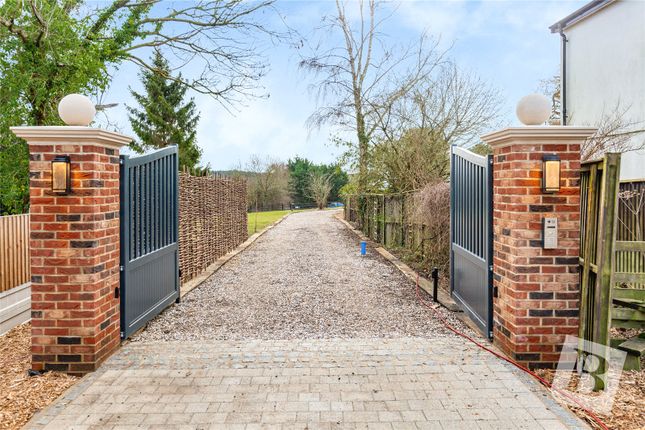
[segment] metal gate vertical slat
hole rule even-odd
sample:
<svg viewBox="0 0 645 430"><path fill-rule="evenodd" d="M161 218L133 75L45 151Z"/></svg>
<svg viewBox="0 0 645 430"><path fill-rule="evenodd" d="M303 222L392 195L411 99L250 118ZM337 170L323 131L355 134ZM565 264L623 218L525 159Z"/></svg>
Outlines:
<svg viewBox="0 0 645 430"><path fill-rule="evenodd" d="M158 206L158 224L159 222L158 231L158 243L159 247L165 246L165 242L163 239L163 207L160 203ZM158 162L159 173L158 178L158 201L161 202L163 201L163 172L166 172L163 168L163 162L164 158L161 158Z"/></svg>
<svg viewBox="0 0 645 430"><path fill-rule="evenodd" d="M160 239L162 223L161 216L161 192L160 175L162 174L161 165L161 159L155 161L155 169L156 173L155 178L155 199L157 203L155 207L155 246L160 249L163 246Z"/></svg>
<svg viewBox="0 0 645 430"><path fill-rule="evenodd" d="M154 160L151 164L151 231L151 249L157 249L159 248L157 240L158 218L157 217L159 210L158 211L157 188L158 161L159 160Z"/></svg>
<svg viewBox="0 0 645 430"><path fill-rule="evenodd" d="M141 168L142 183L140 204L141 208L142 228L142 235L141 254L139 255L144 255L148 253L148 221L147 217L148 213L147 200L148 196L147 194L148 178L147 176L148 172L147 165L142 165Z"/></svg>
<svg viewBox="0 0 645 430"><path fill-rule="evenodd" d="M472 220L473 226L473 253L478 256L480 256L479 245L480 234L481 232L478 226L479 217L476 216L476 214L480 213L479 208L479 201L478 201L480 194L478 191L473 194L473 207L471 211ZM477 189L479 184L479 166L471 166L472 174L472 184L473 188Z"/></svg>
<svg viewBox="0 0 645 430"><path fill-rule="evenodd" d="M471 240L472 240L473 231L471 223L472 219L470 216L470 212L472 208L472 199L473 193L463 193L465 198L464 213L464 217L466 226L466 240L464 244L466 249L472 250ZM464 171L464 189L469 189L470 181L470 172L471 170L466 163Z"/></svg>
<svg viewBox="0 0 645 430"><path fill-rule="evenodd" d="M144 189L144 211L143 209L145 228L145 237L144 255L150 253L152 249L150 241L151 233L151 223L150 214L151 210L150 193L150 175L151 167L149 164L145 164L144 167L145 188Z"/></svg>
<svg viewBox="0 0 645 430"><path fill-rule="evenodd" d="M163 205L161 213L162 221L162 231L161 229L162 245L165 246L171 242L168 232L168 226L170 219L170 217L167 205ZM160 179L161 187L161 198L164 202L168 200L168 179L167 175L163 175ZM161 168L165 173L169 168L168 162L168 157L164 157L161 161Z"/></svg>
<svg viewBox="0 0 645 430"><path fill-rule="evenodd" d="M139 250L139 246L141 238L141 230L140 209L138 205L139 198L138 197L140 177L140 173L139 169L135 167L128 170L133 176L134 180L132 190L132 215L125 215L134 217L134 241L133 245L134 251L129 258L136 258L140 254Z"/></svg>
<svg viewBox="0 0 645 430"><path fill-rule="evenodd" d="M457 218L459 227L459 232L458 239L457 243L462 243L463 239L464 227L464 221L463 216L461 216L463 205L463 200L464 198L463 193L459 192L463 187L463 183L464 179L463 174L463 164L461 159L457 158L458 166L458 172L457 195L458 201L457 214L458 214Z"/></svg>
<svg viewBox="0 0 645 430"><path fill-rule="evenodd" d="M137 181L135 187L135 201L137 221L137 234L136 253L132 257L137 258L142 255L143 237L144 230L143 225L143 218L141 205L142 197L141 199L142 185L142 172L141 168L137 166L136 168L137 176Z"/></svg>
<svg viewBox="0 0 645 430"><path fill-rule="evenodd" d="M171 216L167 206L164 204L164 215L166 219L164 226L164 245L168 245L171 241L170 240L170 235L168 226L170 225L170 220ZM168 185L169 181L167 173L164 177L164 200L167 200L170 196L170 191ZM168 157L164 157L164 172L170 171L170 165Z"/></svg>
<svg viewBox="0 0 645 430"><path fill-rule="evenodd" d="M145 166L139 166L139 176L140 188L138 189L137 198L138 215L140 222L139 228L141 229L140 234L139 249L137 257L144 255L146 253L145 248L146 225L145 214L145 189L146 185L145 176Z"/></svg>

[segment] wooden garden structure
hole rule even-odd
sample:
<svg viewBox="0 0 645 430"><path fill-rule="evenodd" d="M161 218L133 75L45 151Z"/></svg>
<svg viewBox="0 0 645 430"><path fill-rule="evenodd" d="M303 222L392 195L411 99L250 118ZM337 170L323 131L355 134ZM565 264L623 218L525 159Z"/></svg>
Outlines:
<svg viewBox="0 0 645 430"><path fill-rule="evenodd" d="M620 169L620 154L609 153L601 160L582 163L580 182L581 200L580 286L581 290L579 338L601 345L606 351L594 351L595 356L608 357L608 348L612 345L610 327L641 328L645 323L645 242L642 236L645 212L638 210L619 198L621 187L619 179ZM621 344L613 343L633 355L639 353L645 343L645 339L637 338ZM604 374L608 363L602 360L598 372Z"/></svg>

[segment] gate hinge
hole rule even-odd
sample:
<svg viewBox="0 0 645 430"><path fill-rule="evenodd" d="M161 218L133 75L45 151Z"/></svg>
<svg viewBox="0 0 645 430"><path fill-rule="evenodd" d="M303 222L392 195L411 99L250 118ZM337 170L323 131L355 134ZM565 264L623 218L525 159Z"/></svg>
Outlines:
<svg viewBox="0 0 645 430"><path fill-rule="evenodd" d="M492 165L493 165L493 160L492 156L489 160L489 164Z"/></svg>
<svg viewBox="0 0 645 430"><path fill-rule="evenodd" d="M121 331L120 334L121 339L124 339L125 337L125 332Z"/></svg>
<svg viewBox="0 0 645 430"><path fill-rule="evenodd" d="M124 271L124 267L125 266L121 265L120 264L119 269L122 273Z"/></svg>
<svg viewBox="0 0 645 430"><path fill-rule="evenodd" d="M124 164L124 160L120 158L119 160L119 164L122 164L120 165Z"/></svg>
<svg viewBox="0 0 645 430"><path fill-rule="evenodd" d="M493 272L494 268L493 265L490 265L489 267L489 271L492 272Z"/></svg>

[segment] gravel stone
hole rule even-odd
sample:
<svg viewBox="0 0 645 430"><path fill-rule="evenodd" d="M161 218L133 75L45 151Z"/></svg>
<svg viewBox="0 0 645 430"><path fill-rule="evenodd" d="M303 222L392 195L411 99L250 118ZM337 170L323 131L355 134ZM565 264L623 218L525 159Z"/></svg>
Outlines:
<svg viewBox="0 0 645 430"><path fill-rule="evenodd" d="M454 336L435 319L432 312L417 302L414 284L371 248L366 256L360 256L358 238L334 217L336 211L308 211L292 214L257 240L254 244L232 259L200 286L182 298L181 303L172 306L152 321L145 330L133 337L132 341L278 339L377 337L386 338L409 336L432 338ZM450 311L439 309L455 326L472 334ZM424 300L431 300L423 291Z"/></svg>

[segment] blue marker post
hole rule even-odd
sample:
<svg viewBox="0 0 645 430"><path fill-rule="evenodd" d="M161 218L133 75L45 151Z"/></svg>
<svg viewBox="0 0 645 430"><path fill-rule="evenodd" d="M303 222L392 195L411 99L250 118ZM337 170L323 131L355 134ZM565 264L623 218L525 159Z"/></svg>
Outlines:
<svg viewBox="0 0 645 430"><path fill-rule="evenodd" d="M366 248L367 242L365 241L361 241L360 244L360 252L362 256L366 255Z"/></svg>

